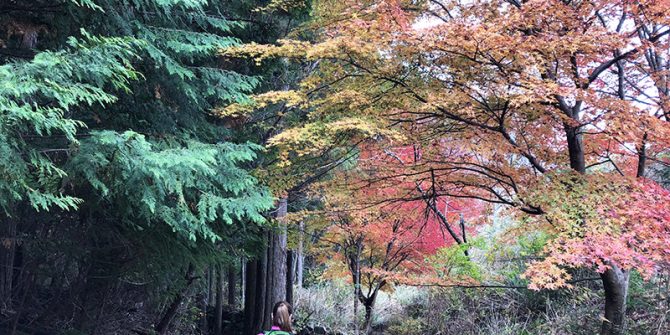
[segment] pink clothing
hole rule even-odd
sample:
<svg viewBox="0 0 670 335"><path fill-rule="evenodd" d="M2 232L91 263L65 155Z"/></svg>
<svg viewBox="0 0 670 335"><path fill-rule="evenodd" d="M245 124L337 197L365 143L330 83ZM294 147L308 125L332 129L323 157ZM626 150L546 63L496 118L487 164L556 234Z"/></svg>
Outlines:
<svg viewBox="0 0 670 335"><path fill-rule="evenodd" d="M272 326L270 330L271 331L280 331L281 329L277 326ZM260 333L257 335L264 335L264 333Z"/></svg>

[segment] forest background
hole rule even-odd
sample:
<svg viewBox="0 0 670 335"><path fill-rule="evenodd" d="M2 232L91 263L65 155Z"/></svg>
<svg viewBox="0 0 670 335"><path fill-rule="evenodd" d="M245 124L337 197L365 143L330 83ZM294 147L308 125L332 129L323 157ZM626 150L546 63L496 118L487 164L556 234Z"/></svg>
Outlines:
<svg viewBox="0 0 670 335"><path fill-rule="evenodd" d="M255 334L270 327L270 306L283 299L295 304L295 331L304 334L669 334L670 174L668 151L670 144L670 3L660 0L441 1L379 0L5 0L0 2L0 330L4 334Z"/></svg>

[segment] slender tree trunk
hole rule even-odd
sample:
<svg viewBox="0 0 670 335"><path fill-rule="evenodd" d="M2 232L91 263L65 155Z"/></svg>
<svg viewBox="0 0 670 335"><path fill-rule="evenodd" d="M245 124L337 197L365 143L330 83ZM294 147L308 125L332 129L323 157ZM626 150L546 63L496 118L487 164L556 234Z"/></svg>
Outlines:
<svg viewBox="0 0 670 335"><path fill-rule="evenodd" d="M9 310L11 310L13 306L12 300L13 292L14 265L16 252L17 222L15 219L5 217L0 224L5 227L0 227L5 232L4 236L0 236L0 255L2 255L2 264L0 264L0 305Z"/></svg>
<svg viewBox="0 0 670 335"><path fill-rule="evenodd" d="M371 305L364 304L365 310L364 326L365 334L369 334L371 329L372 317L373 310Z"/></svg>
<svg viewBox="0 0 670 335"><path fill-rule="evenodd" d="M293 264L294 252L288 249L286 260L287 265L286 280L286 300L289 304L293 305L293 277L294 279Z"/></svg>
<svg viewBox="0 0 670 335"><path fill-rule="evenodd" d="M264 300L262 302L263 306L262 308L265 312L260 315L262 325L261 329L270 329L272 322L270 314L273 306L272 306L274 299L272 289L275 284L274 280L275 278L274 273L275 269L274 266L275 234L271 231L267 233L268 246L265 257L266 262L264 265L264 272L265 280L263 281L265 285L260 291L263 295Z"/></svg>
<svg viewBox="0 0 670 335"><path fill-rule="evenodd" d="M210 307L212 299L212 288L213 284L212 273L212 267L209 265L205 271L206 283L206 290L202 310L204 314L201 325L203 332L209 334L209 320L208 320L210 312Z"/></svg>
<svg viewBox="0 0 670 335"><path fill-rule="evenodd" d="M613 265L612 268L604 272L601 276L605 292L605 319L602 324L601 335L623 335L625 330L625 323L626 303L628 291L629 279L629 272L621 269Z"/></svg>
<svg viewBox="0 0 670 335"><path fill-rule="evenodd" d="M375 289L371 296L364 300L365 315L364 324L365 334L370 334L372 330L372 322L374 307L378 291L379 290Z"/></svg>
<svg viewBox="0 0 670 335"><path fill-rule="evenodd" d="M258 334L255 331L255 321L259 318L255 317L257 312L256 307L256 300L259 294L257 290L257 281L262 274L258 274L258 260L251 260L246 263L245 268L246 272L245 277L246 277L244 287L245 294L244 295L244 312L245 316L244 321L244 334Z"/></svg>
<svg viewBox="0 0 670 335"><path fill-rule="evenodd" d="M268 293L267 289L269 284L268 279L269 274L268 271L268 266L269 262L267 251L268 247L267 246L263 256L257 264L257 270L258 278L256 281L256 288L255 311L255 318L253 321L253 334L260 332L265 326L268 318L266 314L267 308Z"/></svg>
<svg viewBox="0 0 670 335"><path fill-rule="evenodd" d="M273 274L274 278L274 284L272 292L272 306L275 302L286 300L287 290L287 273L289 273L287 266L287 246L288 232L285 220L287 213L287 198L282 198L279 202L277 212L277 219L280 223L280 231L276 234L273 253L273 264L274 270Z"/></svg>
<svg viewBox="0 0 670 335"><path fill-rule="evenodd" d="M646 143L648 138L648 134L646 132L643 136L641 143L638 148L638 163L636 177L640 178L645 176L647 156L646 153Z"/></svg>
<svg viewBox="0 0 670 335"><path fill-rule="evenodd" d="M304 255L304 229L305 229L303 220L299 225L299 238L297 255L296 266L296 283L299 288L302 288L303 282Z"/></svg>
<svg viewBox="0 0 670 335"><path fill-rule="evenodd" d="M208 315L209 317L209 301L210 297L209 296L211 292L209 291L210 287L210 267L206 267L208 268L203 271L203 276L206 281L206 286L205 290L204 295L201 300L202 305L201 308L203 316L200 320L200 329L202 334L209 334Z"/></svg>
<svg viewBox="0 0 670 335"><path fill-rule="evenodd" d="M361 289L360 284L360 257L362 249L362 245L359 240L356 245L356 250L353 269L354 271L353 277L354 283L354 312L353 310L354 318L354 335L360 335L360 324L358 318L359 302L359 298L362 297Z"/></svg>
<svg viewBox="0 0 670 335"><path fill-rule="evenodd" d="M224 274L223 267L219 265L216 269L216 295L215 318L215 335L222 335L222 329L223 303L224 279L223 281Z"/></svg>
<svg viewBox="0 0 670 335"><path fill-rule="evenodd" d="M467 237L466 235L465 222L464 217L462 213L460 213L459 216L459 220L460 224L461 232L463 243L468 243ZM467 257L467 254L466 255Z"/></svg>
<svg viewBox="0 0 670 335"><path fill-rule="evenodd" d="M236 289L235 291L236 285L236 273L234 264L230 264L227 269L227 286L228 290L227 303L230 306L234 307L236 302Z"/></svg>
<svg viewBox="0 0 670 335"><path fill-rule="evenodd" d="M293 285L295 285L297 277L297 250L289 250L292 254L292 259L290 265L291 272Z"/></svg>
<svg viewBox="0 0 670 335"><path fill-rule="evenodd" d="M242 258L240 261L241 272L240 270L240 284L241 282L240 288L241 304L244 308L246 301L245 291L246 285L246 261Z"/></svg>
<svg viewBox="0 0 670 335"><path fill-rule="evenodd" d="M256 282L256 301L255 305L256 311L256 320L254 320L254 333L258 333L263 329L268 318L266 314L267 308L266 309L267 302L266 302L268 295L267 288L270 283L268 281L268 257L266 249L263 257L262 257L257 265L258 267L257 272L259 277Z"/></svg>
<svg viewBox="0 0 670 335"><path fill-rule="evenodd" d="M208 306L211 306L214 299L212 299L213 295L212 292L213 294L214 277L213 279L214 274L212 269L212 265L207 268L207 288L206 301Z"/></svg>

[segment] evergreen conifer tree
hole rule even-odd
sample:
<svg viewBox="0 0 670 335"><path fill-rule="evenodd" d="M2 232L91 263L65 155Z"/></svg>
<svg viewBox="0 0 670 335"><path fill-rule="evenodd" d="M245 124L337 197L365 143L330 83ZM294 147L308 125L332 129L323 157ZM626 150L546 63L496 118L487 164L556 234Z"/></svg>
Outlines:
<svg viewBox="0 0 670 335"><path fill-rule="evenodd" d="M189 288L209 264L231 262L252 246L259 224L265 221L263 213L274 205L270 191L259 183L251 171L261 149L260 145L237 140L226 123L210 115L212 108L241 101L260 84L257 76L243 74L239 65L224 62L217 55L219 49L240 44L245 21L238 15L253 6L243 1L171 0L18 0L0 5L0 177L1 238L0 313L13 332L37 320L52 327L93 332L120 325L104 323L106 314L125 313L123 297L149 301L142 309L159 332L165 332L183 302L193 298Z"/></svg>

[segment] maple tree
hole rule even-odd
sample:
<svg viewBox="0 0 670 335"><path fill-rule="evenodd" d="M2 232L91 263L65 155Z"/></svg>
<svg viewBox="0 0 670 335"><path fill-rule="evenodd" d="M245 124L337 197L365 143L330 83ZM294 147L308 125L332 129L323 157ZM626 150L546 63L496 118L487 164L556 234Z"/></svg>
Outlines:
<svg viewBox="0 0 670 335"><path fill-rule="evenodd" d="M326 209L312 214L312 227L323 226L325 231L318 244L318 253L328 265L328 276L349 278L354 286L354 316L359 303L363 304L365 314L363 328L367 334L371 328L373 311L378 294L381 290L390 290L396 284L424 284L429 281L435 284L465 284L474 282L466 269L469 258L463 256L463 250L467 250L467 232L471 233L472 229L465 229L465 219L477 216L482 208L477 206L468 206L470 202L458 201L442 197L431 199L428 205L423 198L411 201L403 200L401 194L407 192L414 193L417 186L400 178L394 178L392 186L370 188L365 185L379 173L381 165L396 164L395 160L412 153L405 148L398 148L381 151L370 150L370 146L364 146L355 168L334 173L332 179L314 185L314 192L320 195ZM451 246L461 257L446 252L442 253L441 261L448 261L449 265L442 263L435 267L431 259ZM453 222L460 222L460 230L455 234ZM440 206L438 210L432 211L433 206ZM355 327L359 326L355 319Z"/></svg>
<svg viewBox="0 0 670 335"><path fill-rule="evenodd" d="M669 67L670 6L667 1L602 0L598 1L452 1L351 0L316 2L315 26L319 27L321 39L315 42L285 41L273 46L255 45L223 52L230 56L249 55L258 61L277 56L320 61L320 71L303 82L300 90L291 96L312 110L308 122L274 137L273 144L285 150L287 159L317 153L325 147L370 138L396 145L420 145L422 160L403 165L401 174L418 185L430 183L430 193L406 195L406 200L433 198L441 196L477 199L514 208L524 229L547 231L551 236L543 260L530 264L527 273L531 289L569 287L569 267L588 267L600 272L606 297L602 334L623 334L629 272L634 269L647 276L667 265L670 247L670 229L667 205L670 195L646 176L648 164L668 164L660 157L670 146ZM369 188L400 174L390 169L386 177L370 181Z"/></svg>
<svg viewBox="0 0 670 335"><path fill-rule="evenodd" d="M427 184L418 184L402 175L391 177L384 174L392 170L401 171L408 164L419 158L417 147L380 148L374 142L357 146L360 151L353 168L340 169L331 175L329 180L313 185L313 192L325 204L325 209L312 213L312 229L324 228L325 234L318 244L318 252L329 266L327 273L335 277L348 277L354 285L355 297L354 316L358 310L357 303L362 303L365 310L363 329L369 334L375 303L380 290L392 290L395 285L434 285L438 286L471 285L478 279L476 267L468 258L469 238L474 231L474 226L487 208L482 203L468 199L454 199L442 196L426 197ZM369 183L380 177L384 184L369 188ZM416 199L406 199L404 195L420 192Z"/></svg>

